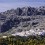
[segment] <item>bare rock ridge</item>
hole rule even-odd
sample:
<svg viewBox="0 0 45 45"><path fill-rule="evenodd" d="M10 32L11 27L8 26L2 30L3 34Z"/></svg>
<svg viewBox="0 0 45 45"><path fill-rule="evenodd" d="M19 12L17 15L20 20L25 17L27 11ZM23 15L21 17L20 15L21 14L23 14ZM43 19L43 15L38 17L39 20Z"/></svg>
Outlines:
<svg viewBox="0 0 45 45"><path fill-rule="evenodd" d="M26 7L14 9L8 10L4 12L1 12L0 15L0 33L4 33L2 32L7 33L11 33L13 36L13 34L16 35L24 36L25 35L25 36L31 35L35 35L33 34L38 35L36 34L40 35L40 32L42 36L44 33L45 35L44 31L45 32L45 6L43 6L38 8L30 7ZM24 35L19 35L23 33ZM39 29L39 31L35 31L38 30ZM32 29L33 32L31 32ZM42 29L43 31L41 31ZM41 33L43 32L43 34ZM25 33L25 32L26 32L27 33ZM29 32L29 33L28 34L28 32ZM35 34L35 32L36 32L36 33ZM27 34L28 35L26 35L26 34Z"/></svg>

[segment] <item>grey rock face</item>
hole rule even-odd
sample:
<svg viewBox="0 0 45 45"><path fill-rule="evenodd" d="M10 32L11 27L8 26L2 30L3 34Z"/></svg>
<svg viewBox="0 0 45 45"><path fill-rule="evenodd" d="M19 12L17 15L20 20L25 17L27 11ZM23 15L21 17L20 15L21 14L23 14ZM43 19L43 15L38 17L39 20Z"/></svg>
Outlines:
<svg viewBox="0 0 45 45"><path fill-rule="evenodd" d="M11 10L7 10L7 11L3 12L0 13L0 32L5 32L13 28L12 27L17 27L20 26L21 22L26 22L27 23L27 22L30 22L34 27L37 27L35 25L38 25L42 19L38 19L38 17L35 18L35 17L33 18L33 16L35 16L36 15L37 16L37 15L41 15L39 17L45 15L45 7L42 6L42 7L39 7L39 8L34 8L34 7L23 7L23 8L11 9ZM40 21L35 23L35 21ZM25 16L27 16L26 19ZM32 18L30 16L32 16ZM32 28L34 28L32 27ZM29 16L29 17L28 17ZM37 19L36 19L37 18ZM34 21L34 22L33 21ZM33 22L33 23L32 23Z"/></svg>

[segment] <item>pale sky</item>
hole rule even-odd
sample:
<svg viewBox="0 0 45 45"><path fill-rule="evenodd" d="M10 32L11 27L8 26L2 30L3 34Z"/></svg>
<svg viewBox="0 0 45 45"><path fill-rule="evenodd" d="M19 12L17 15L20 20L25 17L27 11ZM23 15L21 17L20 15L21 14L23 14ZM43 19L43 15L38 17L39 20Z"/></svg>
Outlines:
<svg viewBox="0 0 45 45"><path fill-rule="evenodd" d="M22 7L29 6L34 7L45 6L45 0L0 0L0 12L5 11L9 9L15 8L14 9L18 7Z"/></svg>

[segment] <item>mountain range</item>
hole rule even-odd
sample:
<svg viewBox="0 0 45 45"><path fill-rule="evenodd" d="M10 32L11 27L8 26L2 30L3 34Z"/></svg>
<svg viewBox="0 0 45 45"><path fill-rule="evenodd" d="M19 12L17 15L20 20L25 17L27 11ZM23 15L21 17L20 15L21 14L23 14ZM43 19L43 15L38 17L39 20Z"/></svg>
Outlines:
<svg viewBox="0 0 45 45"><path fill-rule="evenodd" d="M8 10L4 12L0 12L0 33L2 33L3 34L4 33L4 34L12 34L12 35L16 33L16 35L24 33L25 34L24 32L26 32L26 31L30 31L29 34L25 35L28 36L30 34L30 35L33 35L35 33L35 34L39 34L40 35L40 32L42 36L43 34L45 34L45 6L42 6L37 8L34 7L22 7L22 8L20 8L19 7L17 9L11 9L11 10ZM31 33L32 30L33 32ZM36 30L38 30L37 32ZM41 32L43 32L43 34ZM42 30L44 30L42 31ZM30 30L31 30L31 31ZM35 32L34 31L35 31ZM28 33L28 32L27 32ZM35 32L36 32L36 33ZM24 35L23 36L24 36Z"/></svg>

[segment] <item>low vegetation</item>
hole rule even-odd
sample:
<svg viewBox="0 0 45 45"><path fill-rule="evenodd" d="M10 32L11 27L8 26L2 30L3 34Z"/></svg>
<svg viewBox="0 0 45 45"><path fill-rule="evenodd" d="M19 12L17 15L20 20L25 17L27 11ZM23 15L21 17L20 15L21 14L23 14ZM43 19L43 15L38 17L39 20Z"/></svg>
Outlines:
<svg viewBox="0 0 45 45"><path fill-rule="evenodd" d="M13 36L9 36L11 37L4 38L0 38L0 45L45 45L45 36L43 37L44 36L40 36L34 37L36 36L25 37L15 36L17 37Z"/></svg>

